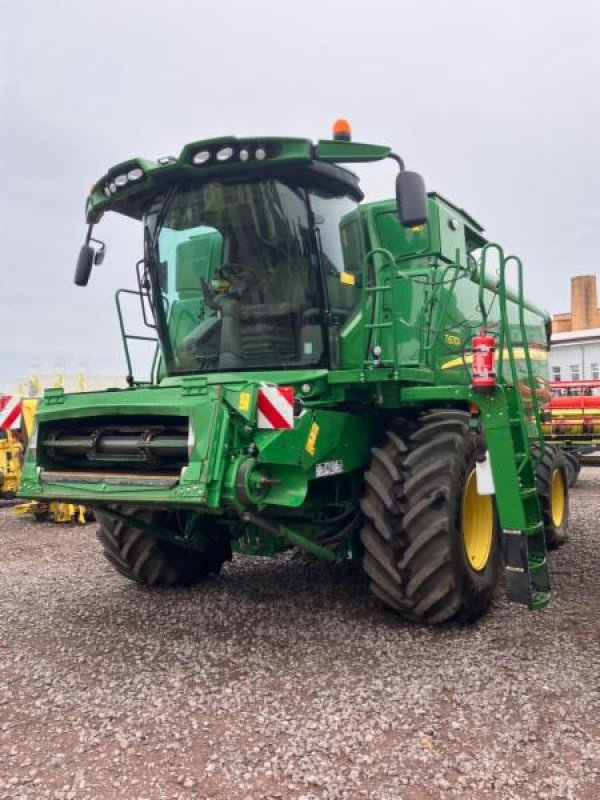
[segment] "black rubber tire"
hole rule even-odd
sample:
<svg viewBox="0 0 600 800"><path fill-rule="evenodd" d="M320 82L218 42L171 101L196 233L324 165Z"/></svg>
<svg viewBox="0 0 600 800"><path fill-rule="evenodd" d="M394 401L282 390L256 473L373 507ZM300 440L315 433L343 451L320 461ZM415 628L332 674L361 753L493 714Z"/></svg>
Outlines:
<svg viewBox="0 0 600 800"><path fill-rule="evenodd" d="M462 500L465 482L475 465L474 437L469 433L469 414L458 410L437 409L425 412L413 423L397 420L387 432L385 440L380 447L373 448L371 465L365 476L366 488L361 504L364 520L360 536L365 549L364 568L370 578L372 591L386 605L407 618L430 624L437 624L452 620L464 623L473 621L484 613L491 601L497 582L500 562L499 531L495 509L492 547L483 569L475 571L468 562L463 542L462 527Z"/></svg>
<svg viewBox="0 0 600 800"><path fill-rule="evenodd" d="M549 550L557 549L567 541L568 535L569 502L568 481L568 473L564 453L561 449L549 444L545 444L543 457L537 465L535 472L536 487L543 521L546 546ZM551 509L551 486L553 473L556 469L560 470L563 478L565 490L565 510L562 522L558 527L554 522ZM539 446L535 444L532 447L532 455L536 460L539 456Z"/></svg>
<svg viewBox="0 0 600 800"><path fill-rule="evenodd" d="M190 585L219 573L224 562L232 557L230 542L226 540L212 542L206 551L189 550L153 536L130 524L103 511L94 510L100 526L97 533L105 557L120 574L129 579L150 586L163 586ZM142 521L168 527L172 515L149 510L116 508L119 512L134 516Z"/></svg>
<svg viewBox="0 0 600 800"><path fill-rule="evenodd" d="M567 477L568 487L571 488L575 486L577 482L581 468L581 466L578 460L576 453L570 450L562 449L562 453L565 460L565 464L567 472Z"/></svg>

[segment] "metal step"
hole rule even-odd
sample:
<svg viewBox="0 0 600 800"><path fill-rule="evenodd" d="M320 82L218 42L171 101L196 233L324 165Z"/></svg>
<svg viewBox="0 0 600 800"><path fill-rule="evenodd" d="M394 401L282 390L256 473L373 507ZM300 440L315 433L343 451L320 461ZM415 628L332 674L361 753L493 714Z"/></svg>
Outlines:
<svg viewBox="0 0 600 800"><path fill-rule="evenodd" d="M509 601L524 605L533 610L545 607L549 603L550 593L550 587L548 563L543 530L541 526L536 526L528 531L516 530L504 530L504 548L507 582L507 594Z"/></svg>
<svg viewBox="0 0 600 800"><path fill-rule="evenodd" d="M531 610L540 610L544 608L549 604L551 595L550 591L532 591Z"/></svg>

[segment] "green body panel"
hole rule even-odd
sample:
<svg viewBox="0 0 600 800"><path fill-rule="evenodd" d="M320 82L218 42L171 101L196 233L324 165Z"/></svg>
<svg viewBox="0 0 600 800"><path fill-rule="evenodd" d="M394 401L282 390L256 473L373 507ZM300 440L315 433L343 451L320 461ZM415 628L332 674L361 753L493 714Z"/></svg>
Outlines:
<svg viewBox="0 0 600 800"><path fill-rule="evenodd" d="M246 507L235 484L241 464L252 460L256 482L263 476L275 482L267 491L256 488L256 507L275 506L293 508L303 505L311 482L316 481L316 465L325 462L339 462L341 472L347 473L364 466L376 433L374 421L360 413L338 412L317 408L305 410L290 430L262 430L257 427L257 392L266 375L219 376L219 383L188 380L178 384L95 393L70 394L52 389L39 404L37 419L38 449L29 449L24 466L20 490L22 496L54 498L86 498L88 505L119 504L172 506L210 513L221 513ZM194 438L187 466L164 475L164 486L157 487L152 470L131 476L130 471L119 472L109 463L85 474L83 481L78 481L79 467L61 469L61 464L43 453L46 432L53 422L81 424L101 418L118 421L123 426L140 417L160 419L166 415L187 419ZM319 391L319 380L327 375L317 371L276 376L286 385L300 384L311 387L306 396Z"/></svg>
<svg viewBox="0 0 600 800"><path fill-rule="evenodd" d="M128 390L69 395L49 391L39 406L37 445L29 448L24 465L20 496L42 500L65 499L94 507L125 506L187 509L190 521L210 516L243 552L273 552L294 543L326 559L342 557L354 543L342 541L329 551L313 540L330 518L357 507L362 473L390 420L431 406L477 407L490 452L501 525L535 537L539 532L539 508L534 493L528 439L541 438L537 400L547 383L548 315L522 299L522 278L514 293L506 288L509 263L499 249L499 273L490 262L495 246L488 245L479 224L465 212L434 192L428 198L429 222L415 229L401 226L393 200L362 205L342 218L339 226L345 262L342 272L328 272L329 305L302 330L320 324L325 332L327 365L313 368L201 371L194 375L169 375L164 348L154 373L154 385L133 384ZM331 164L380 160L392 154L389 147L342 142L266 137L243 138L225 137L186 144L179 157L153 161L133 159L112 167L93 189L87 203L87 221L95 224L108 209L140 219L151 202L175 185L221 179L256 181L264 174L290 175L308 166L332 171L326 180L355 181L354 176ZM191 337L206 309L206 290L223 258L223 239L212 227L175 246L168 275L168 302L163 310L173 350ZM498 387L482 396L471 389L471 341L483 326L498 335ZM293 387L298 404L292 429L266 430L258 427L257 400L263 384ZM96 451L99 430L132 442L129 455L113 459ZM59 439L67 435L80 436L79 455L71 457ZM260 160L242 161L239 153L245 149L266 154ZM547 587L541 582L530 605L543 605ZM137 177L119 188L114 181L132 171ZM194 533L189 546L201 546L202 533ZM208 161L198 166L193 159L206 152ZM218 153L236 153L220 164Z"/></svg>

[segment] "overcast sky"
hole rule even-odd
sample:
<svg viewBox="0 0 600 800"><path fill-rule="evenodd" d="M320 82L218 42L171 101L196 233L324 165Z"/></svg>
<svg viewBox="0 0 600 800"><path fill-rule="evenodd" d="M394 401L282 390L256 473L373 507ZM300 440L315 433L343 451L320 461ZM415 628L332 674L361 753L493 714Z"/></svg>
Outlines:
<svg viewBox="0 0 600 800"><path fill-rule="evenodd" d="M598 273L600 266L600 2L594 0L455 0L383 1L201 0L1 0L0 109L0 387L35 364L48 373L60 362L71 372L83 361L90 373L116 375L125 371L113 301L114 289L134 284L134 263L141 255L141 230L137 223L108 214L96 230L109 246L104 265L95 269L87 289L74 288L71 275L85 234L84 203L89 187L112 165L129 157L178 154L186 142L218 135L293 135L316 139L329 136L332 120L345 115L352 123L355 140L391 145L435 189L466 209L485 227L488 235L524 258L528 296L553 312L568 310L571 274ZM392 162L360 169L368 199L392 196L395 171Z"/></svg>

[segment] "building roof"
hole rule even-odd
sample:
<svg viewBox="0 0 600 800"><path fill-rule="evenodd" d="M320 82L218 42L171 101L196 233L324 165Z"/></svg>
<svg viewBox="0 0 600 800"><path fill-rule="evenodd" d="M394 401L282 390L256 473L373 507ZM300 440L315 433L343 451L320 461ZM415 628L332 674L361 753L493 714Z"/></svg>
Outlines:
<svg viewBox="0 0 600 800"><path fill-rule="evenodd" d="M589 340L600 339L600 327L598 328L591 328L572 331L566 331L553 333L551 339L551 344L565 344L573 342L585 341Z"/></svg>

